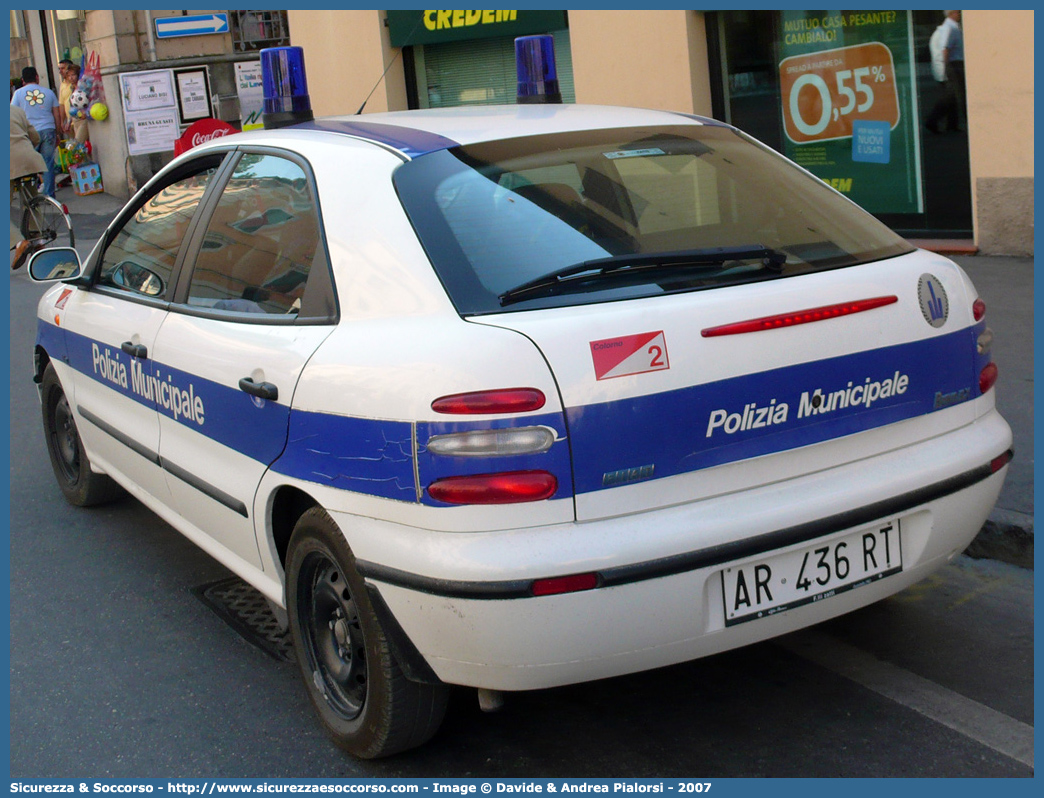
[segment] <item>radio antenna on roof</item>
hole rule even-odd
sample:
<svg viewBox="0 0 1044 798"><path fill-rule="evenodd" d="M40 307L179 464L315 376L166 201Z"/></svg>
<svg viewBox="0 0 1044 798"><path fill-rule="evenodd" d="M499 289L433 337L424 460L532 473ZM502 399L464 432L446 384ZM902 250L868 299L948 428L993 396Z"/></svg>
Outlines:
<svg viewBox="0 0 1044 798"><path fill-rule="evenodd" d="M360 115L368 101L397 59L401 56L403 48L399 46L398 51L388 64L381 76L378 79L358 110L355 115ZM417 20L407 36L405 41L410 41L423 19L423 12L418 12L418 16ZM384 20L384 26L388 25L387 16Z"/></svg>
<svg viewBox="0 0 1044 798"><path fill-rule="evenodd" d="M390 62L369 93L356 113L357 116L362 113L366 104L385 76L397 59L401 56L402 48L399 48L399 50Z"/></svg>

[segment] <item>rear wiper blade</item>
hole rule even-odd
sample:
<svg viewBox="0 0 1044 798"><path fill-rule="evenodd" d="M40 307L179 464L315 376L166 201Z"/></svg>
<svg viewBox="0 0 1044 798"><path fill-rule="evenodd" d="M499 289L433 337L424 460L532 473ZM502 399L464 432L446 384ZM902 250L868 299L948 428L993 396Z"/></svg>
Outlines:
<svg viewBox="0 0 1044 798"><path fill-rule="evenodd" d="M540 296L552 296L566 290L577 290L591 282L620 275L632 275L639 271L692 266L723 265L731 261L761 259L763 267L775 271L781 270L786 261L786 253L759 244L730 247L719 247L656 253L632 253L585 261L562 268L521 284L499 295L501 307Z"/></svg>

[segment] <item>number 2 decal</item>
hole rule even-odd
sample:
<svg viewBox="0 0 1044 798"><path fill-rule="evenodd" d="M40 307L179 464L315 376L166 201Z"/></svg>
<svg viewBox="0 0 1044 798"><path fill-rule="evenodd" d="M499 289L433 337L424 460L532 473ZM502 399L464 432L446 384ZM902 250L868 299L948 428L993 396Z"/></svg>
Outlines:
<svg viewBox="0 0 1044 798"><path fill-rule="evenodd" d="M665 364L663 358L663 350L658 346L653 346L649 347L648 352L652 357L650 364L650 367L655 368L662 368Z"/></svg>

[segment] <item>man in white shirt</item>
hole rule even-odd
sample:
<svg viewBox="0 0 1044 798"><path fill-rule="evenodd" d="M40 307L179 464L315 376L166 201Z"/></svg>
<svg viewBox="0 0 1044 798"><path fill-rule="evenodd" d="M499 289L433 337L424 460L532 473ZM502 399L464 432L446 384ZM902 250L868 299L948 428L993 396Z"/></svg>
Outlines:
<svg viewBox="0 0 1044 798"><path fill-rule="evenodd" d="M957 131L964 106L965 84L963 33L960 26L961 10L948 10L943 24L942 59L945 66L945 93L934 105L925 122L927 128L933 133L941 133L940 122L945 119L948 131Z"/></svg>

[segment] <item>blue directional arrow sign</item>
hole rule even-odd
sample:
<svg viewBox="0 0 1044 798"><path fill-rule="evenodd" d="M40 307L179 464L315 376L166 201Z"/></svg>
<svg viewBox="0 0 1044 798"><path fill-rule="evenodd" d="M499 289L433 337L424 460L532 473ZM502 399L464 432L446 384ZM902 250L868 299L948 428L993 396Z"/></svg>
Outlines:
<svg viewBox="0 0 1044 798"><path fill-rule="evenodd" d="M227 33L229 30L228 17L227 13L213 13L201 15L154 18L157 38L161 39L177 37Z"/></svg>

